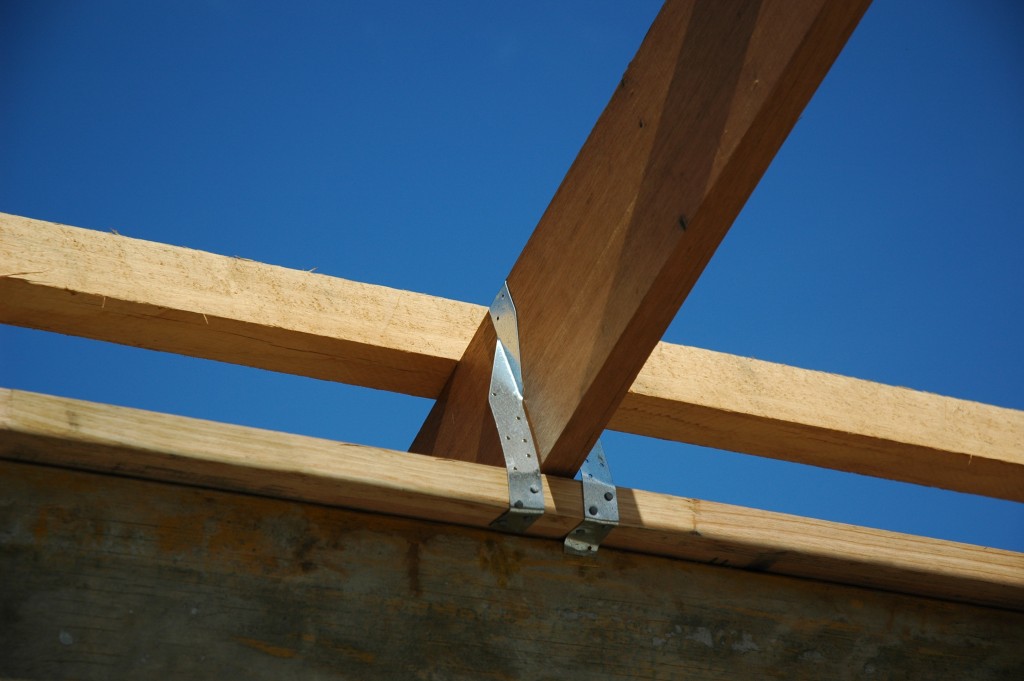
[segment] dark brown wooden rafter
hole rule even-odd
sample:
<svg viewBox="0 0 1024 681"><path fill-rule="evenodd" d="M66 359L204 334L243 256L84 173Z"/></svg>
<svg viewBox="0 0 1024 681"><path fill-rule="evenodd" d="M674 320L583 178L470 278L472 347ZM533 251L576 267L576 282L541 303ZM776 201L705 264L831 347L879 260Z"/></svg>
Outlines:
<svg viewBox="0 0 1024 681"><path fill-rule="evenodd" d="M655 21L636 56L507 279L518 310L526 402L545 473L573 475L611 417L869 3L793 2L735 0L730 2L668 2ZM413 451L504 465L486 396L496 335L489 320L484 320L412 446Z"/></svg>

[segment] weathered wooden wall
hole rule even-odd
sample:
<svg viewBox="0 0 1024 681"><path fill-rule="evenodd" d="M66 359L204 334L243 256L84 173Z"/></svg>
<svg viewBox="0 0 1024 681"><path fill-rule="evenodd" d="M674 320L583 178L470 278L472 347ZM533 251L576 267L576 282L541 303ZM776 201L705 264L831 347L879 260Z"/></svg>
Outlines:
<svg viewBox="0 0 1024 681"><path fill-rule="evenodd" d="M6 679L223 678L284 679L611 679L884 678L945 679L1024 678L1024 614L601 549L596 559L564 556L558 541L499 535L484 531L244 495L0 461L0 677Z"/></svg>

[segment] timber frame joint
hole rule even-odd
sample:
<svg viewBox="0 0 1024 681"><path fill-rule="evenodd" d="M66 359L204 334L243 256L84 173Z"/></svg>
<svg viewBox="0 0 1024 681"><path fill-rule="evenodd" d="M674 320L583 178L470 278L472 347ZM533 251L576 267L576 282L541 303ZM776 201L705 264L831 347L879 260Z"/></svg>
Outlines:
<svg viewBox="0 0 1024 681"><path fill-rule="evenodd" d="M517 313L506 281L490 307L489 314L497 335L488 400L498 433L508 476L509 506L507 511L490 524L493 529L522 534L544 513L543 481L540 470L540 458L525 409ZM565 539L565 552L577 555L589 555L596 552L599 544L618 523L619 515L615 488L603 449L598 441L581 468L583 520Z"/></svg>

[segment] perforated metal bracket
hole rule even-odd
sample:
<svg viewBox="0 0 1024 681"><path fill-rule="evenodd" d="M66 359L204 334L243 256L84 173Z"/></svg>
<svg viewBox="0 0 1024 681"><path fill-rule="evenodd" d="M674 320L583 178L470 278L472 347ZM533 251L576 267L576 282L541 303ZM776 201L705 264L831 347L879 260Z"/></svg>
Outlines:
<svg viewBox="0 0 1024 681"><path fill-rule="evenodd" d="M525 410L517 312L506 282L490 307L490 316L497 335L489 394L489 402L501 442L509 483L509 510L490 524L492 528L521 534L544 513L544 495L537 451ZM617 494L602 446L598 441L581 467L584 520L563 540L566 553L578 555L593 555L602 541L619 522Z"/></svg>
<svg viewBox="0 0 1024 681"><path fill-rule="evenodd" d="M602 445L598 440L580 469L581 474L584 520L564 539L564 552L575 555L593 555L602 541L619 524L619 515L616 490Z"/></svg>
<svg viewBox="0 0 1024 681"><path fill-rule="evenodd" d="M515 308L506 282L490 309L490 315L498 337L495 350L489 394L489 402L499 435L508 474L509 488L509 510L490 524L492 528L515 533L522 533L544 513L544 494L536 447L526 414L523 399L523 386L519 352L518 326Z"/></svg>

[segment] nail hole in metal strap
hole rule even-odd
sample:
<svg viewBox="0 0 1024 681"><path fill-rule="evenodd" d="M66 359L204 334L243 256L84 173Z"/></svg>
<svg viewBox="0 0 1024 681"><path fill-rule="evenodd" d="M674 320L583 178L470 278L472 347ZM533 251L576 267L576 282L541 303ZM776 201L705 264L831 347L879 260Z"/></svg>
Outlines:
<svg viewBox="0 0 1024 681"><path fill-rule="evenodd" d="M564 539L564 552L576 555L593 555L602 541L619 524L619 515L616 489L612 479L609 466L600 441L597 442L580 469L581 476L584 516L584 520Z"/></svg>
<svg viewBox="0 0 1024 681"><path fill-rule="evenodd" d="M543 486L536 449L523 402L521 369L519 360L518 329L515 308L506 284L495 299L490 312L498 337L495 350L489 394L489 402L500 439L509 480L509 510L490 524L492 528L515 533L523 533L544 511Z"/></svg>

